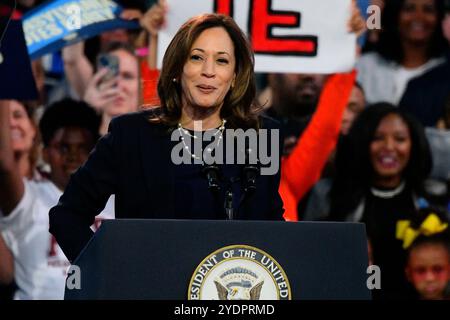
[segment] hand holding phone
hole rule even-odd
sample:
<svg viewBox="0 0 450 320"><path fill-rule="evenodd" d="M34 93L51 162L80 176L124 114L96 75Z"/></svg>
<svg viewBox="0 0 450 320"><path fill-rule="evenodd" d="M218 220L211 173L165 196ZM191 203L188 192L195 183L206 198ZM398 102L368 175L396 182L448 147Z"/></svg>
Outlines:
<svg viewBox="0 0 450 320"><path fill-rule="evenodd" d="M108 72L103 77L101 82L105 82L110 80L119 75L119 60L117 56L109 54L103 54L98 57L98 60L97 65L99 70L102 68L107 68Z"/></svg>

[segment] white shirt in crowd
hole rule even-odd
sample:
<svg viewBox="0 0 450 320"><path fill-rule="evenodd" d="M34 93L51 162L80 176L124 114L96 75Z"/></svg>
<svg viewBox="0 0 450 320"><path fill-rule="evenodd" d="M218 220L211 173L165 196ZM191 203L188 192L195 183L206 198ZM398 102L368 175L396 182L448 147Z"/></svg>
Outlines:
<svg viewBox="0 0 450 320"><path fill-rule="evenodd" d="M32 181L24 179L25 190L22 199L13 211L6 217L0 212L0 232L14 257L15 279L18 288L13 299L22 300L55 300L64 298L65 282L67 273L70 263L53 237L49 232L49 210L58 202L62 192L51 182L47 180L39 181ZM97 217L95 227L101 219L114 219L114 196L111 196L103 212Z"/></svg>
<svg viewBox="0 0 450 320"><path fill-rule="evenodd" d="M357 63L358 76L357 80L363 87L368 104L383 102L388 102L397 106L400 102L410 80L423 74L427 71L439 65L445 61L444 57L431 59L423 65L416 68L406 68L393 61L389 61L380 56L378 53L370 52L361 56Z"/></svg>

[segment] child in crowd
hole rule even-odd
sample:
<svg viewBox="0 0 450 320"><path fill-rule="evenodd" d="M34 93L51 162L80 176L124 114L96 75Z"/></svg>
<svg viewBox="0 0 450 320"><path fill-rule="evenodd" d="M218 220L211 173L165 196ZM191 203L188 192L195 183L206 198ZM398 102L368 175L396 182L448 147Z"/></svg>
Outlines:
<svg viewBox="0 0 450 320"><path fill-rule="evenodd" d="M449 292L447 291L450 278L450 241L448 223L448 219L445 213L429 208L421 209L418 219L415 221L402 220L397 223L397 237L403 241L403 247L408 250L405 271L408 280L415 289L418 299L425 300L441 300L450 298Z"/></svg>

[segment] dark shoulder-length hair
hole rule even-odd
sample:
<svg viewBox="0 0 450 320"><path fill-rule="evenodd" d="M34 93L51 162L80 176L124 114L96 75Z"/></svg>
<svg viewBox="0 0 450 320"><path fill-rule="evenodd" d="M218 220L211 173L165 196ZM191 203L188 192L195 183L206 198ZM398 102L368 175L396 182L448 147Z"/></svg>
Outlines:
<svg viewBox="0 0 450 320"><path fill-rule="evenodd" d="M397 115L407 124L411 139L411 151L408 163L403 173L403 178L409 188L418 195L424 195L423 182L430 173L432 165L431 151L422 125L412 116L388 103L378 103L368 107L358 116L348 134L339 141L335 160L336 174L330 193L330 219L335 220L344 220L346 216L355 210L371 185L374 172L370 159L370 146L380 122L387 116L393 114Z"/></svg>
<svg viewBox="0 0 450 320"><path fill-rule="evenodd" d="M381 19L382 29L380 33L379 41L376 46L376 50L381 56L387 60L399 63L403 60L404 54L400 39L399 26L399 19L402 8L406 0L387 0L383 10ZM427 52L428 58L439 57L444 53L447 46L447 43L442 33L441 22L444 16L444 8L442 0L434 0L437 13L437 22L436 29L432 36L430 45Z"/></svg>
<svg viewBox="0 0 450 320"><path fill-rule="evenodd" d="M159 121L173 127L180 121L182 104L182 91L180 81L184 66L189 56L193 44L200 34L207 29L218 27L224 28L230 37L234 45L234 51L236 62L235 77L235 86L225 95L223 106L221 110L221 117L227 119L227 126L238 128L258 128L257 116L259 109L255 104L256 85L254 71L254 55L250 45L245 35L231 17L219 14L203 14L190 19L180 28L170 43L165 53L157 89L161 104Z"/></svg>

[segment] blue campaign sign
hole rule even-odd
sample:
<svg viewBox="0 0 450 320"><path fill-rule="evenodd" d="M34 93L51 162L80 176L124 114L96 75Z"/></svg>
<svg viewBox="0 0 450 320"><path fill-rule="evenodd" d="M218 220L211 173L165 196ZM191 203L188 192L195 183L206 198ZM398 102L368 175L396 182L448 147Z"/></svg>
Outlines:
<svg viewBox="0 0 450 320"><path fill-rule="evenodd" d="M362 15L363 15L364 19L367 21L368 16L367 11L369 4L370 1L368 0L357 0L357 3ZM366 33L363 34L363 35L358 38L358 43L361 47L365 45L364 44L366 39Z"/></svg>
<svg viewBox="0 0 450 320"><path fill-rule="evenodd" d="M122 7L112 0L50 0L37 7L23 16L23 24L28 51L31 59L36 59L43 55L57 51L63 47L99 34L105 31L121 28L131 29L140 27L138 21L130 21L124 20L119 17L123 9Z"/></svg>

